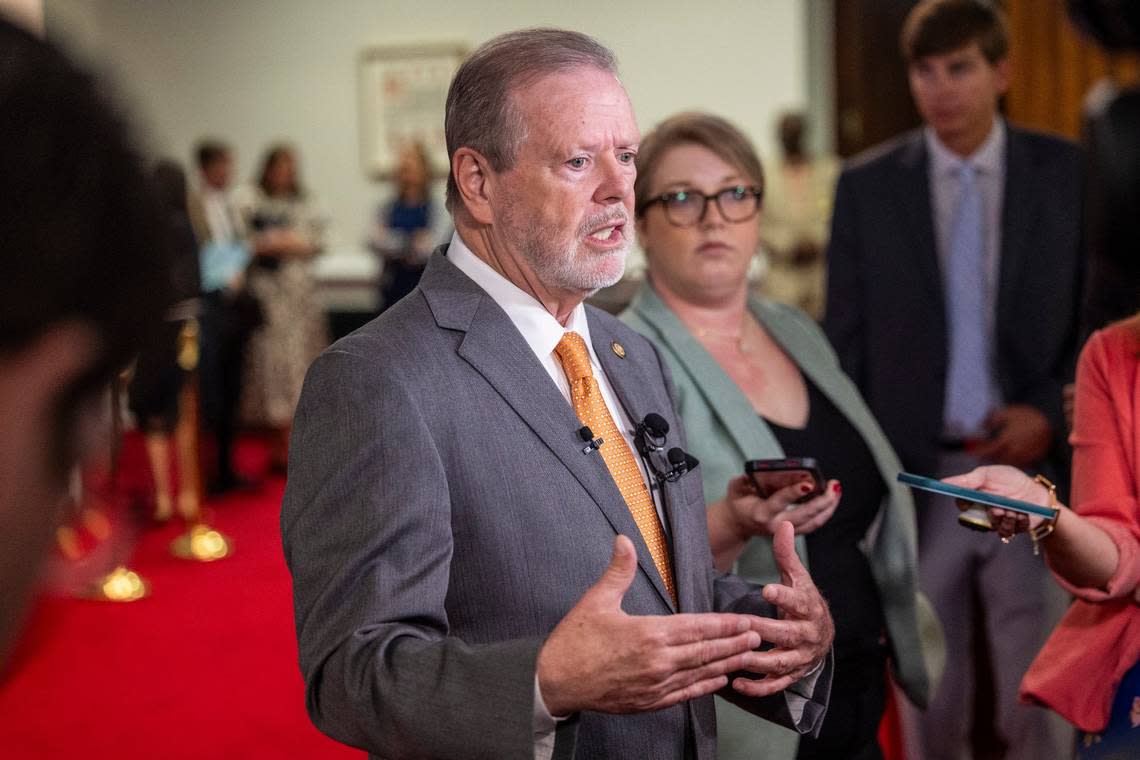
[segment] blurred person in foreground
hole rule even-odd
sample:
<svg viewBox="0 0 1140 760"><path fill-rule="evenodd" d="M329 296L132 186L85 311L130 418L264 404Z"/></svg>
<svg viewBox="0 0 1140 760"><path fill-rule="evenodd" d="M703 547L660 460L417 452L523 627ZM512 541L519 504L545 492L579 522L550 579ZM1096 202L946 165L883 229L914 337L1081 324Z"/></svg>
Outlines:
<svg viewBox="0 0 1140 760"><path fill-rule="evenodd" d="M800 310L748 295L746 273L761 241L761 199L766 191L762 166L749 140L725 119L702 113L685 113L665 120L641 141L635 186L637 231L647 262L647 279L622 319L658 344L676 383L677 409L700 465L711 546L719 568L760 584L779 579L770 539L781 522L795 526L797 551L829 604L835 624L836 671L827 716L819 737L806 737L770 724L761 724L727 702L717 700L718 758L840 758L858 760L882 758L876 736L886 703L888 662L908 698L924 707L934 678L923 657L939 658L940 630L927 602L918 600L915 517L910 493L895 481L899 461L816 324ZM829 480L823 494L811 497L811 485L799 481L760 499L744 472L745 460L814 457Z"/></svg>
<svg viewBox="0 0 1140 760"><path fill-rule="evenodd" d="M1021 685L1021 700L1050 707L1083 732L1077 754L1078 758L1140 758L1140 485L1140 314L1094 333L1083 348L1077 374L1074 425L1071 440L1073 448L1072 510L1057 502L1048 485L1012 467L984 466L963 475L947 478L947 482L1060 509L1053 520L1021 516L998 509L990 510L990 521L1006 540L1015 533L1029 532L1058 582L1076 598L1032 664Z"/></svg>
<svg viewBox="0 0 1140 760"><path fill-rule="evenodd" d="M1081 155L1067 140L1017 128L1002 120L997 104L1009 85L1008 35L1003 13L984 0L923 0L909 12L900 39L912 96L926 124L851 160L838 181L828 256L828 294L824 327L844 369L856 384L909 472L949 476L988 462L1040 469L1060 484L1067 480L1068 458L1061 388L1071 380L1076 358L1081 262ZM921 720L927 760L969 757L980 648L986 649L996 705L994 732L1012 760L1052 757L1063 742L1051 736L1047 712L1017 704L1017 686L1053 623L1052 586L1042 565L1028 552L1006 551L959 528L952 499L917 496L920 584L944 626L949 656L953 659Z"/></svg>
<svg viewBox="0 0 1140 760"><path fill-rule="evenodd" d="M234 202L249 233L253 257L248 274L248 290L261 306L262 322L250 335L244 362L240 419L246 424L272 430L269 471L284 474L292 420L308 366L328 344L328 330L312 270L312 261L324 248L322 223L300 181L296 153L290 146L278 145L266 150L256 184L238 195Z"/></svg>
<svg viewBox="0 0 1140 760"><path fill-rule="evenodd" d="M62 510L70 471L97 447L107 432L97 429L97 401L158 323L169 298L166 239L152 193L122 123L92 80L52 46L0 18L0 198L0 381L0 565L0 663L19 621Z"/></svg>
<svg viewBox="0 0 1140 760"><path fill-rule="evenodd" d="M282 519L285 555L293 577L299 650L310 714L317 726L335 738L387 758L714 758L716 691L763 717L811 734L820 729L832 672L830 615L794 551L790 524L778 530L773 544L782 581L761 587L715 571L698 477L657 478L670 463L650 452L634 421L668 432L669 446L686 446L663 360L648 341L583 299L620 279L632 240L633 184L639 133L611 51L579 32L543 29L508 33L483 44L460 66L448 90L445 128L451 165L448 195L457 233L434 253L417 289L367 326L329 347L308 373L295 423Z"/></svg>
<svg viewBox="0 0 1140 760"><path fill-rule="evenodd" d="M763 247L769 259L767 269L760 283L762 293L772 300L797 307L819 322L824 314L826 287L826 266L825 253L835 185L839 164L833 156L812 156L807 145L808 122L803 112L787 112L780 117L776 130L782 158L768 174L764 200L764 221L760 233Z"/></svg>

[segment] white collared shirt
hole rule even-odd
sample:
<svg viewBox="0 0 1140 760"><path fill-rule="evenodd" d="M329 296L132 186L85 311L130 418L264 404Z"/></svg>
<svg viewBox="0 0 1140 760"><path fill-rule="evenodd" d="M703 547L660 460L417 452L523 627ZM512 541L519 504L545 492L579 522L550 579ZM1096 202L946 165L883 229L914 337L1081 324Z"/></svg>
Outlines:
<svg viewBox="0 0 1140 760"><path fill-rule="evenodd" d="M236 242L239 238L239 232L236 226L234 212L228 193L204 183L200 193L205 220L212 241L223 243Z"/></svg>

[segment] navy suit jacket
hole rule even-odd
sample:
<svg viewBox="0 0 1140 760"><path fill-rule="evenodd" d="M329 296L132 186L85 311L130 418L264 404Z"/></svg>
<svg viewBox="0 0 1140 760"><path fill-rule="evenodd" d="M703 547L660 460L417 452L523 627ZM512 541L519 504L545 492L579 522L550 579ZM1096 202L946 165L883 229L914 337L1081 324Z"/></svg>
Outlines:
<svg viewBox="0 0 1140 760"><path fill-rule="evenodd" d="M829 278L825 329L847 374L855 381L904 464L910 470L930 475L937 469L948 358L948 340L942 278L936 247L926 145L921 130L914 130L853 159L838 181L828 254ZM1077 322L1082 264L1080 253L1082 160L1076 145L1062 139L1008 127L995 340L998 379L1006 404L1028 404L1042 411L1054 427L1055 439L1052 455L1054 474L1067 472L1062 386L1072 380L1077 348Z"/></svg>

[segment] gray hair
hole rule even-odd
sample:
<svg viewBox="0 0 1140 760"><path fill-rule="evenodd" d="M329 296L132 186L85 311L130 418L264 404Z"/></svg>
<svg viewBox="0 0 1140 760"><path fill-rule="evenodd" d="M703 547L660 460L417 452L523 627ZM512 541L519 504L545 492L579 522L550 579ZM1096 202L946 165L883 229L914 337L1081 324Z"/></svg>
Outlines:
<svg viewBox="0 0 1140 760"><path fill-rule="evenodd" d="M481 153L497 173L513 167L519 148L527 136L526 126L514 105L512 95L516 88L552 74L580 67L590 67L617 74L616 58L610 50L591 37L578 32L549 28L535 28L515 31L500 35L483 44L464 61L451 82L446 102L445 133L449 164L458 148L467 147ZM447 184L447 208L453 212L462 205L453 172L449 169Z"/></svg>

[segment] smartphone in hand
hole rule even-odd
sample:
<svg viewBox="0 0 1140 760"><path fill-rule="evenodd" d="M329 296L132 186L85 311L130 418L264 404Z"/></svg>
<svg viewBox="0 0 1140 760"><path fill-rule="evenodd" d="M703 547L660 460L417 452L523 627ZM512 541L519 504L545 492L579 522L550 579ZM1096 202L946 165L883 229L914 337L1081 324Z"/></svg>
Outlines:
<svg viewBox="0 0 1140 760"><path fill-rule="evenodd" d="M903 472L897 475L898 481L912 488L923 490L971 503L972 507L960 513L958 519L960 524L973 530L988 531L993 529L985 507L996 507L1013 512L1055 520L1056 512L1055 508L1047 507L990 493L953 485L934 479Z"/></svg>
<svg viewBox="0 0 1140 760"><path fill-rule="evenodd" d="M812 491L795 501L798 503L806 502L823 493L826 482L815 459L810 457L751 460L745 462L745 472L755 487L759 496L766 499L780 489L803 482L810 482L813 486Z"/></svg>

